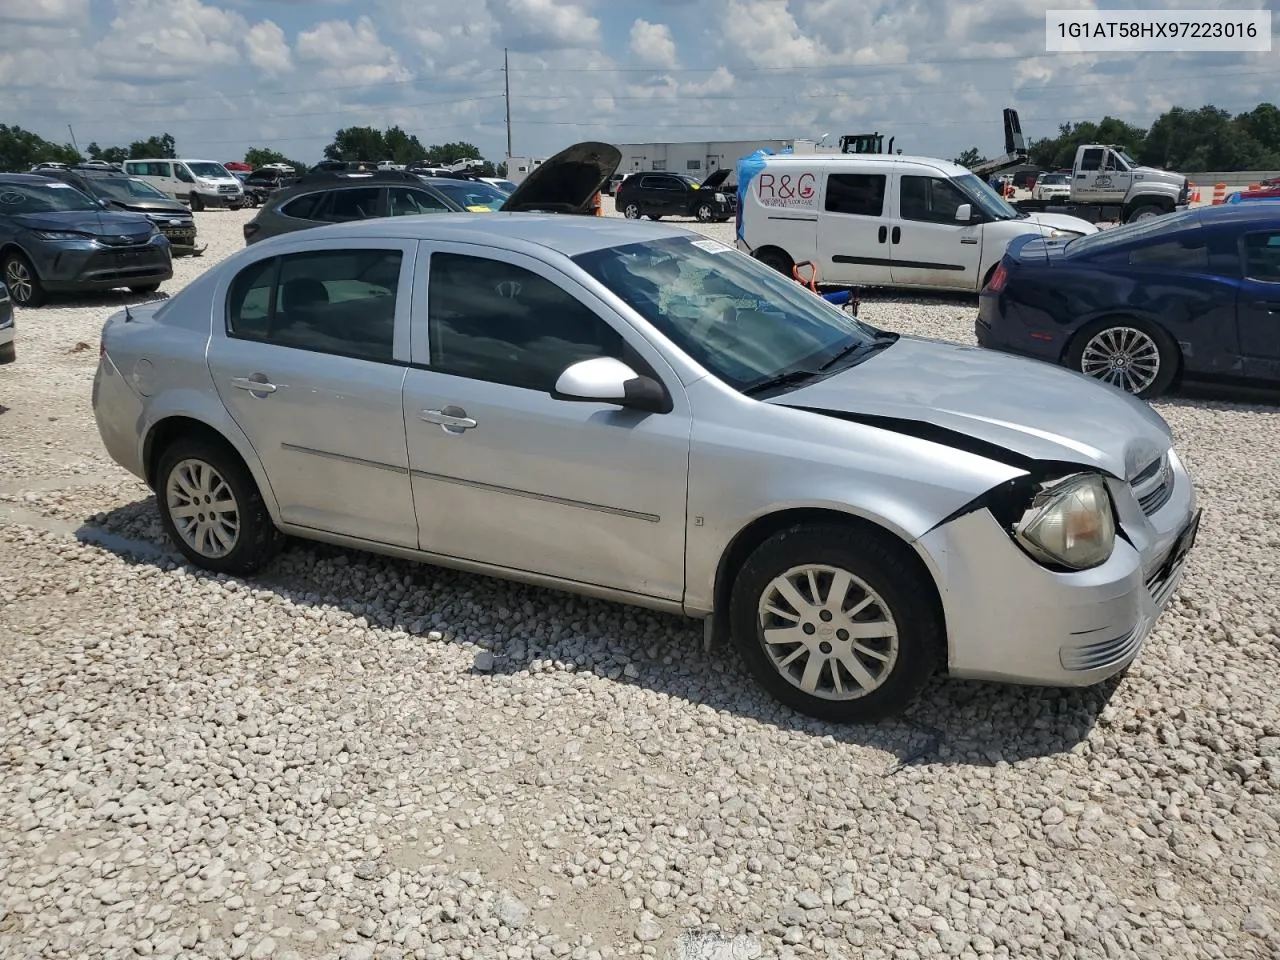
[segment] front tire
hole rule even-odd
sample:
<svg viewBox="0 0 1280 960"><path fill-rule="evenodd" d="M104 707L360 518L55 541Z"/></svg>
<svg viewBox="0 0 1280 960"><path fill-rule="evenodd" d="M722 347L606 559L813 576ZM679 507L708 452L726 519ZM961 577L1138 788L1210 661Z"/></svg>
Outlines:
<svg viewBox="0 0 1280 960"><path fill-rule="evenodd" d="M943 622L933 585L910 561L903 546L882 530L860 525L804 524L779 532L760 545L744 563L734 582L730 606L730 626L734 641L749 671L770 695L796 711L824 720L842 723L872 722L900 712L914 699L938 663L945 644Z"/></svg>
<svg viewBox="0 0 1280 960"><path fill-rule="evenodd" d="M1067 353L1067 363L1072 369L1145 399L1156 397L1166 391L1176 376L1180 360L1180 353L1174 340L1161 328L1137 317L1113 317L1096 321L1080 330L1073 339Z"/></svg>
<svg viewBox="0 0 1280 960"><path fill-rule="evenodd" d="M710 222L714 216L714 211L710 204L704 203L698 205L695 210L695 216L698 221L704 223Z"/></svg>
<svg viewBox="0 0 1280 960"><path fill-rule="evenodd" d="M198 193L192 192L189 197L190 209L194 212L204 211L204 204Z"/></svg>
<svg viewBox="0 0 1280 960"><path fill-rule="evenodd" d="M156 293L160 287L160 283L137 285L128 288L131 292L137 295L148 295Z"/></svg>
<svg viewBox="0 0 1280 960"><path fill-rule="evenodd" d="M16 361L16 344L12 341L8 343L0 346L0 365L10 364Z"/></svg>
<svg viewBox="0 0 1280 960"><path fill-rule="evenodd" d="M40 306L47 300L47 295L29 259L22 252L15 251L5 256L0 274L13 302L19 306L35 308Z"/></svg>
<svg viewBox="0 0 1280 960"><path fill-rule="evenodd" d="M261 569L275 554L283 540L246 465L228 445L201 438L186 438L176 441L162 452L156 473L156 495L162 523L171 540L191 563L211 571L245 576Z"/></svg>
<svg viewBox="0 0 1280 960"><path fill-rule="evenodd" d="M1133 208L1125 222L1132 223L1163 215L1167 212L1164 208L1156 204L1144 204Z"/></svg>

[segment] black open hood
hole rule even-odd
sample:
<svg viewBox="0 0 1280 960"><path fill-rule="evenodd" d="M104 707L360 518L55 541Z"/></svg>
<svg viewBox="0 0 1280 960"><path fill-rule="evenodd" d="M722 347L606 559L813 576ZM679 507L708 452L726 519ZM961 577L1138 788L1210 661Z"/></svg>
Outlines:
<svg viewBox="0 0 1280 960"><path fill-rule="evenodd" d="M700 188L715 190L721 188L732 172L730 168L719 168L712 173L701 183Z"/></svg>
<svg viewBox="0 0 1280 960"><path fill-rule="evenodd" d="M548 159L533 170L507 199L499 210L506 212L524 212L589 213L592 197L602 190L621 162L621 152L608 143L588 141L572 145Z"/></svg>

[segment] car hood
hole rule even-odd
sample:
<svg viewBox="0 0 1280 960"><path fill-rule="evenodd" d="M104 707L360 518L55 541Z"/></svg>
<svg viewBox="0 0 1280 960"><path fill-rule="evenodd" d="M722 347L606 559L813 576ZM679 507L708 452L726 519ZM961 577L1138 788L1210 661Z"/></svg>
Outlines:
<svg viewBox="0 0 1280 960"><path fill-rule="evenodd" d="M546 160L526 177L500 207L503 212L536 211L574 213L586 213L593 197L602 190L621 162L621 152L608 143L587 141L573 145Z"/></svg>
<svg viewBox="0 0 1280 960"><path fill-rule="evenodd" d="M700 185L702 189L709 189L713 190L720 189L727 179L732 171L728 168L720 168L709 175Z"/></svg>
<svg viewBox="0 0 1280 960"><path fill-rule="evenodd" d="M191 212L186 206L176 201L166 200L157 198L153 200L138 199L129 201L113 200L108 201L113 207L127 211L156 215L167 215L177 218L192 219Z"/></svg>
<svg viewBox="0 0 1280 960"><path fill-rule="evenodd" d="M1180 188L1186 178L1180 173L1162 170L1147 166L1139 166L1133 169L1134 181L1166 183Z"/></svg>
<svg viewBox="0 0 1280 960"><path fill-rule="evenodd" d="M72 231L98 236L148 236L152 229L152 222L142 214L124 211L90 210L86 211L62 211L20 214L14 216L12 220L29 230Z"/></svg>
<svg viewBox="0 0 1280 960"><path fill-rule="evenodd" d="M1062 214L1046 213L1032 213L1023 222L1033 223L1049 230L1063 230L1088 235L1098 232L1099 228L1094 224L1080 218Z"/></svg>
<svg viewBox="0 0 1280 960"><path fill-rule="evenodd" d="M1144 401L1078 373L1044 363L977 348L904 336L863 362L827 378L766 401L932 440L1022 469L1032 469L1036 464L1063 463L1099 470L1128 481L1167 450L1172 442L1169 427Z"/></svg>

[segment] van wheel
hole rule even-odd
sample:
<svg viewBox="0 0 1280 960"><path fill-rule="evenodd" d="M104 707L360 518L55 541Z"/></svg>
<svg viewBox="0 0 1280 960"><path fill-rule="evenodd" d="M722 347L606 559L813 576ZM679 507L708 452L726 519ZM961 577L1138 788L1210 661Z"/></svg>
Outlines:
<svg viewBox="0 0 1280 960"><path fill-rule="evenodd" d="M1112 317L1102 319L1086 326L1077 333L1067 352L1067 362L1072 369L1145 399L1156 397L1169 387L1177 373L1180 357L1177 345L1164 330L1142 319L1134 317Z"/></svg>
<svg viewBox="0 0 1280 960"><path fill-rule="evenodd" d="M203 201L197 193L193 192L189 196L190 207L193 212L203 211L204 207Z"/></svg>
<svg viewBox="0 0 1280 960"><path fill-rule="evenodd" d="M792 277L794 262L786 253L776 248L766 248L757 251L752 255L758 260L765 265L787 276Z"/></svg>

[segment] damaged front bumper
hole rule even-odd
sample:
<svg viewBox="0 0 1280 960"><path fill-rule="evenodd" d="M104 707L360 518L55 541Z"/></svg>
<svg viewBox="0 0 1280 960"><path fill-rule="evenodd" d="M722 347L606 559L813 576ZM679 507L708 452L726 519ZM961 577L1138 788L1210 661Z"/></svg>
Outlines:
<svg viewBox="0 0 1280 960"><path fill-rule="evenodd" d="M1121 481L1109 479L1121 531L1110 559L1094 569L1062 573L1045 568L1022 551L991 512L981 508L958 517L926 534L915 543L939 584L948 636L948 673L954 677L1051 686L1087 686L1109 678L1132 662L1179 584L1198 525L1195 494L1188 474L1174 457L1172 489L1169 499L1147 517Z"/></svg>

